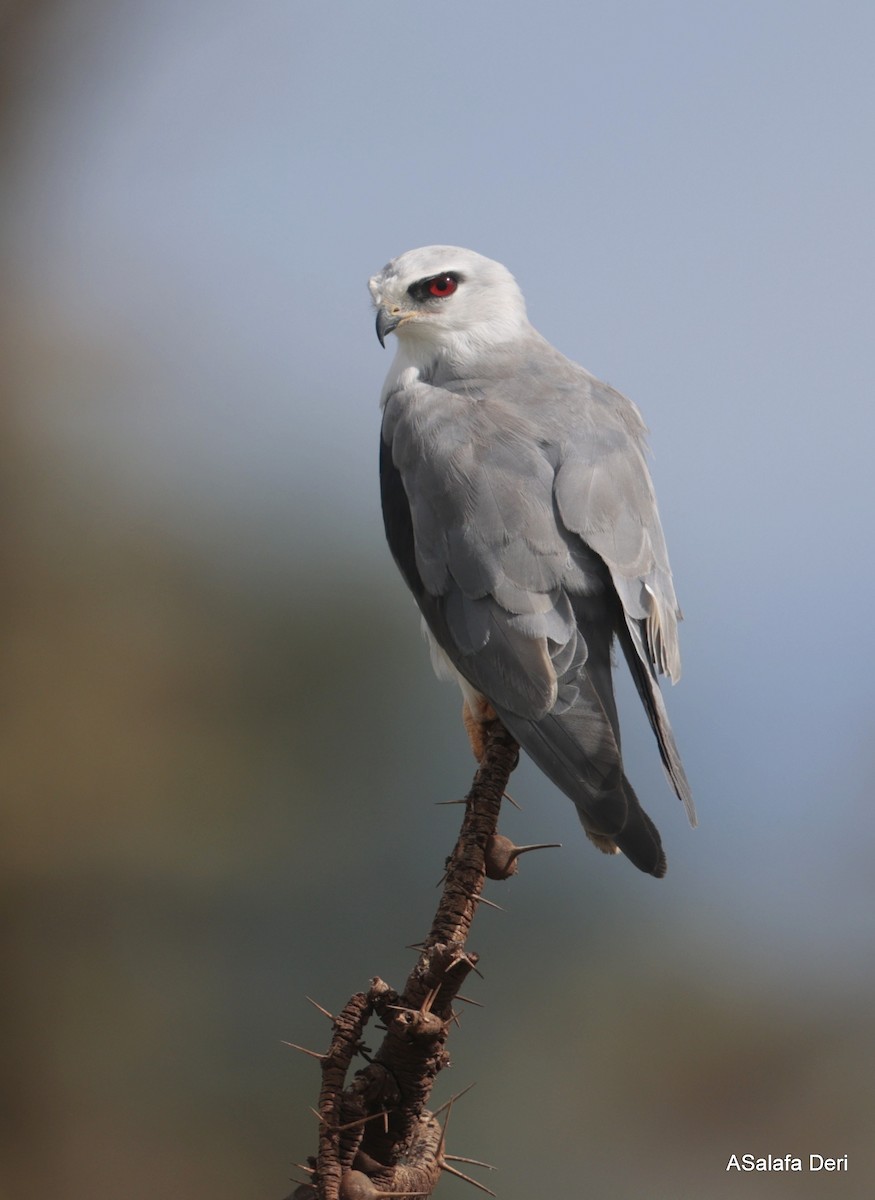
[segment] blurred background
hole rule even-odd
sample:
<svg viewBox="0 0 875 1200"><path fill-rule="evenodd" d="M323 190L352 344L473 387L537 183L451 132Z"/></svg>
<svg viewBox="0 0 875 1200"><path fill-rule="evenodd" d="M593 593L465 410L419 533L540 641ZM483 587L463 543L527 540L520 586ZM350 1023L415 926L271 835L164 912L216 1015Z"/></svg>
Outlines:
<svg viewBox="0 0 875 1200"><path fill-rule="evenodd" d="M520 767L502 829L518 841L562 841L487 893L508 911L482 911L473 938L486 978L468 991L488 1007L466 1011L437 1100L478 1081L454 1115L452 1150L499 1164L487 1181L506 1200L545 1194L609 1198L871 1197L874 1183L872 702L873 304L872 4L772 0L521 4L512 0L405 5L35 0L0 7L2 570L0 1193L4 1200L279 1200L316 1139L317 1068L280 1041L322 1047L329 1031L304 994L335 1010L375 973L400 986L428 924L460 812L436 803L464 795L473 773L455 691L434 681L413 606L384 546L377 493L378 393L390 360L376 342L365 280L391 257L418 244L461 243L506 263L520 279L534 324L560 348L637 401L653 430L654 474L683 608L684 683L666 697L699 805L700 828L689 830L626 686L628 772L662 830L671 869L660 884L592 851L569 804L531 768ZM850 1156L843 1176L726 1173L731 1153Z"/></svg>

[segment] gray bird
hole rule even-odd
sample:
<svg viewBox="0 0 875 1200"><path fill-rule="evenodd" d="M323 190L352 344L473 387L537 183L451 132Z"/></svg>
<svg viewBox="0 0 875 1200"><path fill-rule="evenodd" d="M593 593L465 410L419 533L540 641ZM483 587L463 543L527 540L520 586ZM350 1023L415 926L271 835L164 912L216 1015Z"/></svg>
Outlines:
<svg viewBox="0 0 875 1200"><path fill-rule="evenodd" d="M469 250L443 245L412 250L391 261L369 281L380 344L393 331L398 350L384 385L380 470L384 522L390 549L422 613L436 672L461 686L465 721L476 755L483 753L482 724L496 715L541 769L575 804L588 838L607 854L622 851L639 869L661 878L667 868L659 834L624 774L612 677L612 643L617 638L654 731L667 775L695 825L692 798L656 677L681 675L677 625L680 614L645 454L646 429L636 406L550 345L529 323L521 290L506 267Z"/></svg>

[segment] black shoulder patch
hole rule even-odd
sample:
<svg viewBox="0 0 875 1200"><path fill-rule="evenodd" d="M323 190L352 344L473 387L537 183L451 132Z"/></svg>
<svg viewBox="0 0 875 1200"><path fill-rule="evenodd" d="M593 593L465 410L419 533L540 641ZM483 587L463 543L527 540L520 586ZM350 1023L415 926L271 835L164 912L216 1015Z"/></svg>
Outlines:
<svg viewBox="0 0 875 1200"><path fill-rule="evenodd" d="M400 473L392 459L391 447L381 435L380 448L380 478L382 510L387 541L393 557L410 589L418 599L423 596L424 586L416 564L413 527L409 503Z"/></svg>

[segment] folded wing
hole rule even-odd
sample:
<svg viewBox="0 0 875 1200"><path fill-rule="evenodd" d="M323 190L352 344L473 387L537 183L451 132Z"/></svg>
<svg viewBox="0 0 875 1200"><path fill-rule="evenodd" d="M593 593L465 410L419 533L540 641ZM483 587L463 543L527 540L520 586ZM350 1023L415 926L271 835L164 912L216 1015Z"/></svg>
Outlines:
<svg viewBox="0 0 875 1200"><path fill-rule="evenodd" d="M491 702L515 737L542 769L575 803L588 834L604 850L618 846L642 869L658 875L666 869L659 836L623 773L610 658L612 639L618 635L655 732L665 766L680 797L691 806L689 791L656 681L656 671L678 674L677 608L664 544L643 453L643 426L633 406L546 347L563 365L562 385L533 404L532 388L543 385L544 370L516 370L498 384L452 380L449 387L418 383L388 396L380 454L383 509L389 544L434 637L459 673Z"/></svg>

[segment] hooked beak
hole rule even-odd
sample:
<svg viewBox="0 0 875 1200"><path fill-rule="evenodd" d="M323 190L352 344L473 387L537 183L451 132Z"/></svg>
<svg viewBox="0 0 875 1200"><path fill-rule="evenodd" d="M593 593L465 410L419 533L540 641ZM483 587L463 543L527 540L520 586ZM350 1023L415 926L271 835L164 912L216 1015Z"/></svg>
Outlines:
<svg viewBox="0 0 875 1200"><path fill-rule="evenodd" d="M386 307L381 306L377 311L376 322L376 333L381 346L385 347L385 338L390 333L400 324L403 314L399 312L395 314L390 313Z"/></svg>

